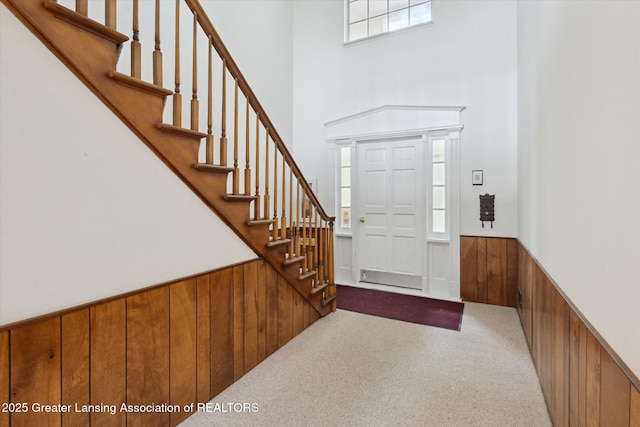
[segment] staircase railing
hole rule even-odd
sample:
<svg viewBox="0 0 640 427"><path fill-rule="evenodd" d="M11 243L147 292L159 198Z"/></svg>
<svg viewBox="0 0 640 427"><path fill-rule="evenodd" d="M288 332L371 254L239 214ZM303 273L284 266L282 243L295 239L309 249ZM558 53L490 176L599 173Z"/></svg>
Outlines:
<svg viewBox="0 0 640 427"><path fill-rule="evenodd" d="M202 5L196 0L149 1L129 0L103 0L98 8L96 0L59 0L58 3L124 34L131 34L131 39L122 46L122 53L129 51L130 55L121 55L117 69L135 79L145 80L157 86L164 86L166 74L173 74L172 102L165 106L165 116L176 130L184 128L205 135L196 168L208 172L231 173L226 200L250 203L251 225L269 227L269 240L263 243L267 246L286 246L284 264L300 264L300 278L311 278L312 293L325 292L326 286L334 284L334 218L326 213L270 119L216 31ZM162 51L162 45L172 46L174 50ZM327 289L327 300L333 295L333 289ZM189 89L192 96L183 98L183 93Z"/></svg>

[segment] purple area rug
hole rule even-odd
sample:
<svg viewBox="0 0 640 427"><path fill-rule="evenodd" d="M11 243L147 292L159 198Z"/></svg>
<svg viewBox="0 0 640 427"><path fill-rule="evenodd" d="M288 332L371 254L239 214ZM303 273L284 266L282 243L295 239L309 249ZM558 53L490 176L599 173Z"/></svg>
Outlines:
<svg viewBox="0 0 640 427"><path fill-rule="evenodd" d="M337 285L337 308L376 316L409 322L444 328L459 331L461 324L464 305L463 303L386 292L341 285Z"/></svg>

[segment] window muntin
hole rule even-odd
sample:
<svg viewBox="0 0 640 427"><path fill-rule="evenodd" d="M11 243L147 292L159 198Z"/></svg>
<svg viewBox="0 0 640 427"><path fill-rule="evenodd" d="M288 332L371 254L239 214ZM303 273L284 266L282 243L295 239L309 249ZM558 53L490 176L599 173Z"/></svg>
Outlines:
<svg viewBox="0 0 640 427"><path fill-rule="evenodd" d="M431 22L431 0L345 0L347 4L346 11L347 16L346 41L351 42L425 23Z"/></svg>
<svg viewBox="0 0 640 427"><path fill-rule="evenodd" d="M431 168L432 174L431 197L431 223L429 228L431 233L440 233L442 234L447 232L447 208L446 169L446 147L444 139L433 139L432 144Z"/></svg>
<svg viewBox="0 0 640 427"><path fill-rule="evenodd" d="M351 147L341 147L339 151L340 159L340 175L339 173L340 181L339 185L340 187L340 198L339 202L340 212L340 228L351 229Z"/></svg>

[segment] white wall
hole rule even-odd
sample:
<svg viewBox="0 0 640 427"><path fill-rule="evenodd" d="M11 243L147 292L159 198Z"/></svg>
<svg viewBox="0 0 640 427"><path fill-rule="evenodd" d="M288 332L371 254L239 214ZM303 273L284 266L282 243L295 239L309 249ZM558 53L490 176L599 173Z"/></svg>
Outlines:
<svg viewBox="0 0 640 427"><path fill-rule="evenodd" d="M210 19L238 66L270 118L286 145L292 147L293 131L293 63L292 4L291 0L200 0Z"/></svg>
<svg viewBox="0 0 640 427"><path fill-rule="evenodd" d="M329 210L333 210L333 189L327 176L326 131L322 123L387 104L436 105L458 105L468 107L463 113L464 130L461 135L461 234L515 237L517 229L516 114L516 1L432 1L433 24L349 46L343 46L343 0L310 0L294 3L294 154L307 178L317 178L321 201ZM480 227L478 194L496 194L496 220L493 229ZM472 169L484 169L485 184L481 188L470 185Z"/></svg>
<svg viewBox="0 0 640 427"><path fill-rule="evenodd" d="M214 214L68 70L4 7L0 6L0 176L0 324L5 324L254 258L255 254Z"/></svg>
<svg viewBox="0 0 640 427"><path fill-rule="evenodd" d="M640 188L640 78L640 3L620 1L544 2L520 1L518 5L518 28L519 210L519 238L589 321L632 370L640 377L640 285Z"/></svg>

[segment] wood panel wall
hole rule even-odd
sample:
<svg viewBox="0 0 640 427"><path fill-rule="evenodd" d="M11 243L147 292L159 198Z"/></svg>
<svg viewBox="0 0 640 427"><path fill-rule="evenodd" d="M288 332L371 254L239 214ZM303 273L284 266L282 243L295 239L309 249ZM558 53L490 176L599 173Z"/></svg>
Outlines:
<svg viewBox="0 0 640 427"><path fill-rule="evenodd" d="M504 306L516 307L517 301L518 267L518 259L517 240L510 238L497 238L461 236L460 253L460 264L461 296L463 300Z"/></svg>
<svg viewBox="0 0 640 427"><path fill-rule="evenodd" d="M255 260L242 265L227 268L184 280L21 325L0 332L0 403L26 403L26 411L0 412L0 427L19 426L175 426L190 415L184 406L210 400L319 318L319 314L264 260ZM130 405L166 404L179 406L180 411L130 412L120 410L123 403ZM71 405L69 412L35 412L33 404L60 406ZM84 405L101 405L106 411L76 412L76 403L80 409ZM109 412L111 404L116 406L114 413Z"/></svg>
<svg viewBox="0 0 640 427"><path fill-rule="evenodd" d="M522 305L518 310L547 405L554 426L591 426L640 427L640 393L632 381L638 382L632 374L626 375L624 370L616 363L614 355L607 350L607 345L598 339L533 258L524 247L518 244L518 287L522 295Z"/></svg>

